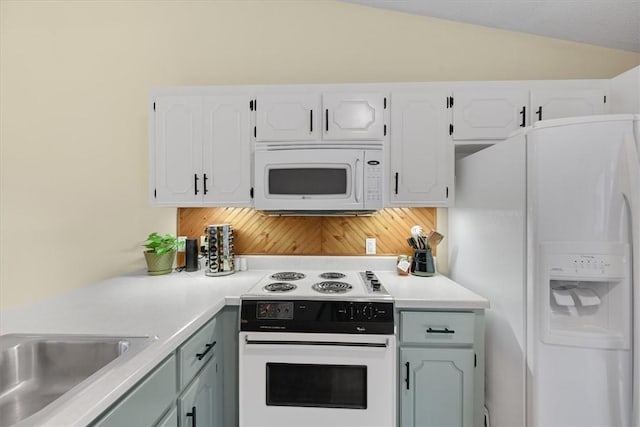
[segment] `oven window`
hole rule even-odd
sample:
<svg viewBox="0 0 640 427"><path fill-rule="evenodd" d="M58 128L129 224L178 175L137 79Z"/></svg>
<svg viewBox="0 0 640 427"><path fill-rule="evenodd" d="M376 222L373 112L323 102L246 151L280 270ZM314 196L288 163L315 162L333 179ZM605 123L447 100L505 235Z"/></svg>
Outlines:
<svg viewBox="0 0 640 427"><path fill-rule="evenodd" d="M287 364L283 363L266 363L266 406L288 406L342 408L367 409L367 367L354 365Z"/></svg>
<svg viewBox="0 0 640 427"><path fill-rule="evenodd" d="M282 169L269 169L268 186L270 194L289 195L343 195L347 193L347 168L284 168Z"/></svg>

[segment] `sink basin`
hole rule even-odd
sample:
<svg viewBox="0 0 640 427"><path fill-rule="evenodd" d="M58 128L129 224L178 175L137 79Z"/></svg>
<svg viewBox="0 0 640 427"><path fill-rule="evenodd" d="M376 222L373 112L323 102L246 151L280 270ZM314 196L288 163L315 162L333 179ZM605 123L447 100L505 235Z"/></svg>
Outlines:
<svg viewBox="0 0 640 427"><path fill-rule="evenodd" d="M82 389L82 384L86 385L111 369L123 363L148 345L155 338L73 335L27 335L11 334L0 336L0 427L11 426L36 413L63 397L71 396Z"/></svg>

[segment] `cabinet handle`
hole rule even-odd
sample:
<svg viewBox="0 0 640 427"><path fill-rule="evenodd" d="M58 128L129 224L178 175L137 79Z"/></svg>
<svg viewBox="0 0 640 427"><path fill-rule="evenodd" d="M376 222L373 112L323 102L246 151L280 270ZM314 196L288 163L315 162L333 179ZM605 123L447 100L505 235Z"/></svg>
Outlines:
<svg viewBox="0 0 640 427"><path fill-rule="evenodd" d="M196 196L199 192L198 187L198 181L199 179L197 174L194 174L194 193Z"/></svg>
<svg viewBox="0 0 640 427"><path fill-rule="evenodd" d="M525 127L526 123L525 122L526 106L523 106L521 111L520 112L522 119L520 127Z"/></svg>
<svg viewBox="0 0 640 427"><path fill-rule="evenodd" d="M539 106L539 107L536 113L538 116L538 120L542 120L542 106Z"/></svg>
<svg viewBox="0 0 640 427"><path fill-rule="evenodd" d="M208 192L207 185L207 178L206 172L203 177L203 187L204 185L203 192L205 196Z"/></svg>
<svg viewBox="0 0 640 427"><path fill-rule="evenodd" d="M394 189L396 196L398 193L398 184L399 174L397 171L395 174L395 191Z"/></svg>
<svg viewBox="0 0 640 427"><path fill-rule="evenodd" d="M329 114L328 109L325 109L325 131L328 132L329 128Z"/></svg>
<svg viewBox="0 0 640 427"><path fill-rule="evenodd" d="M216 345L216 341L213 341L215 342L209 344L205 344L205 348L206 347L204 351L200 353L197 353L196 356L198 360L202 360L209 351Z"/></svg>
<svg viewBox="0 0 640 427"><path fill-rule="evenodd" d="M192 427L196 427L196 406L192 406L191 412L187 412L186 415L188 417L192 417Z"/></svg>
<svg viewBox="0 0 640 427"><path fill-rule="evenodd" d="M310 110L310 133L313 133L313 110Z"/></svg>
<svg viewBox="0 0 640 427"><path fill-rule="evenodd" d="M410 388L410 362L406 362L405 364L406 372L406 376L405 380L406 384L406 389L409 390Z"/></svg>
<svg viewBox="0 0 640 427"><path fill-rule="evenodd" d="M430 327L426 330L427 333L446 334L454 334L455 332L456 331L451 329L451 330L446 327L442 329L434 329Z"/></svg>

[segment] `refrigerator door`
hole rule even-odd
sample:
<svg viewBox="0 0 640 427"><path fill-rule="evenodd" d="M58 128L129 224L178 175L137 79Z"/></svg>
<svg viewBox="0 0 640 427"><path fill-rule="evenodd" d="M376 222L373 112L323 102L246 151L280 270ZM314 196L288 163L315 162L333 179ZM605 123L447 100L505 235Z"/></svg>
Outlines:
<svg viewBox="0 0 640 427"><path fill-rule="evenodd" d="M527 325L528 402L527 409L528 425L549 427L630 426L632 413L632 338L633 288L632 261L632 219L640 213L633 213L627 196L631 179L627 167L625 139L633 138L633 122L631 114L551 121L536 126L527 136L528 177L529 259L527 287L530 308Z"/></svg>
<svg viewBox="0 0 640 427"><path fill-rule="evenodd" d="M627 197L631 210L634 214L632 217L632 227L633 245L636 250L633 252L634 292L634 300L633 327L634 334L633 339L633 353L635 356L633 359L633 369L634 375L633 379L632 406L632 427L640 427L640 115L636 115L634 123L635 142L631 137L625 140L627 167L629 178L629 188Z"/></svg>

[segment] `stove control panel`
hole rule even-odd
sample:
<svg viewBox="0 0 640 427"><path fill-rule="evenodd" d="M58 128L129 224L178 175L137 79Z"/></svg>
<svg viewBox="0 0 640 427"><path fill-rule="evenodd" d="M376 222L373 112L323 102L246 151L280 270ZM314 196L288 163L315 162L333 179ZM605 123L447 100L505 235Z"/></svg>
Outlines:
<svg viewBox="0 0 640 427"><path fill-rule="evenodd" d="M385 302L377 301L321 300L260 300L246 299L241 301L240 331L263 331L333 333L394 334L394 305L392 301Z"/></svg>
<svg viewBox="0 0 640 427"><path fill-rule="evenodd" d="M336 312L338 321L374 321L377 319L386 319L390 313L388 311L390 307L386 304L382 303L382 304L367 302L347 302L349 303L344 303L337 307Z"/></svg>
<svg viewBox="0 0 640 427"><path fill-rule="evenodd" d="M273 301L271 302L258 302L256 309L256 319L260 320L267 319L271 319L288 320L293 319L293 302L285 302Z"/></svg>

